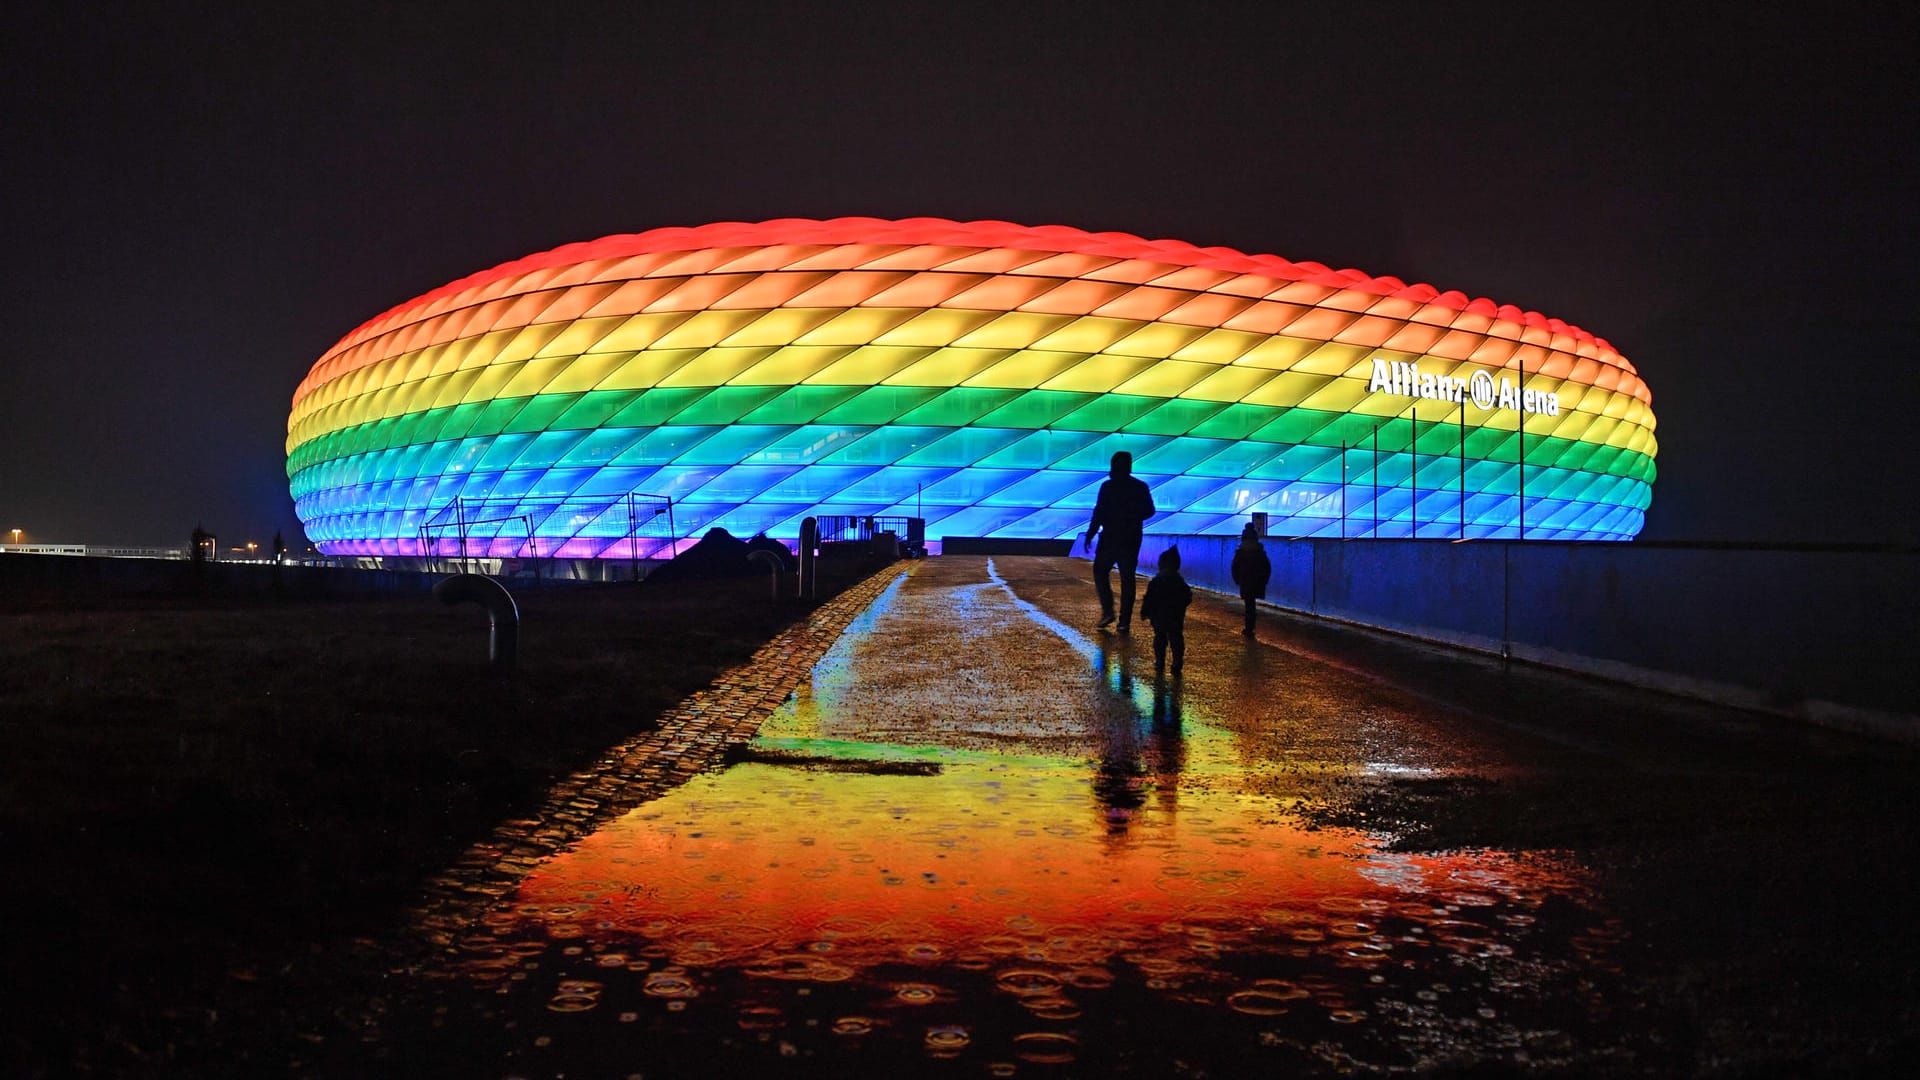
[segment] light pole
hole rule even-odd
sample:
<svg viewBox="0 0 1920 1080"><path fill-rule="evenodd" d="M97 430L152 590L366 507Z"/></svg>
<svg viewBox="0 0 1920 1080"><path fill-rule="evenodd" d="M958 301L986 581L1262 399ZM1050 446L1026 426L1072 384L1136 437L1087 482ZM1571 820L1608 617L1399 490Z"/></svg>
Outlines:
<svg viewBox="0 0 1920 1080"><path fill-rule="evenodd" d="M22 533L23 530L15 528L10 530L12 537L12 542L14 546L19 546Z"/></svg>

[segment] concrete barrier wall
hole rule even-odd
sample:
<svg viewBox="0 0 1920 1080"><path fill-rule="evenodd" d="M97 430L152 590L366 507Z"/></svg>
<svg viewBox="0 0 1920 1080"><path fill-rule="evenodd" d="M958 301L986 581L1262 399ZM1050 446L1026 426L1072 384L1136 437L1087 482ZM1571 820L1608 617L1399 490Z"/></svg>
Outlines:
<svg viewBox="0 0 1920 1080"><path fill-rule="evenodd" d="M1920 646L1920 553L1913 550L1722 545L1323 540L1265 540L1274 571L1266 601L1281 608L1729 704L1920 741L1920 682L1911 653ZM1179 545L1187 578L1195 585L1237 596L1229 568L1236 538L1149 535L1142 549L1142 569L1150 573L1163 548Z"/></svg>

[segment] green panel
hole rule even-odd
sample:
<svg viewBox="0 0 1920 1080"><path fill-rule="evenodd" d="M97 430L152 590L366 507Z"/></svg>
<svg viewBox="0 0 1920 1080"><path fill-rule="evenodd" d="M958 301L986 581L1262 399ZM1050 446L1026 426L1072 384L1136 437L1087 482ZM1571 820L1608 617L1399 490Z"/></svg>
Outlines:
<svg viewBox="0 0 1920 1080"><path fill-rule="evenodd" d="M902 459L900 464L907 466L968 467L1031 433L1017 429L971 427L957 430L929 446Z"/></svg>
<svg viewBox="0 0 1920 1080"><path fill-rule="evenodd" d="M733 424L746 414L776 397L786 388L779 386L721 386L713 389L706 395L674 415L671 422L677 425Z"/></svg>
<svg viewBox="0 0 1920 1080"><path fill-rule="evenodd" d="M901 424L964 427L972 424L981 417L1012 402L1027 392L1019 389L963 387L954 387L940 392L924 404L899 418Z"/></svg>
<svg viewBox="0 0 1920 1080"><path fill-rule="evenodd" d="M1160 435L1184 435L1193 433L1193 429L1229 407L1227 403L1189 399L1164 400L1155 408L1125 426L1124 430L1133 433Z"/></svg>
<svg viewBox="0 0 1920 1080"><path fill-rule="evenodd" d="M483 408L466 435L470 437L482 437L502 433L530 399L523 397L505 399L494 399L485 403Z"/></svg>
<svg viewBox="0 0 1920 1080"><path fill-rule="evenodd" d="M1282 412L1251 436L1260 441L1294 444L1339 445L1343 440L1343 431L1348 442L1368 438L1376 422L1373 418L1296 408Z"/></svg>
<svg viewBox="0 0 1920 1080"><path fill-rule="evenodd" d="M583 395L577 394L543 394L526 399L526 404L505 430L511 433L533 433L545 431Z"/></svg>
<svg viewBox="0 0 1920 1080"><path fill-rule="evenodd" d="M606 421L607 426L651 428L665 425L670 418L711 392L711 388L698 387L656 388L645 390L635 402L615 414Z"/></svg>
<svg viewBox="0 0 1920 1080"><path fill-rule="evenodd" d="M613 416L634 402L639 396L639 391L591 391L579 396L577 401L549 425L553 429L561 430L601 428Z"/></svg>
<svg viewBox="0 0 1920 1080"><path fill-rule="evenodd" d="M1186 433L1201 437L1235 440L1246 438L1273 420L1283 411L1272 407L1232 403Z"/></svg>
<svg viewBox="0 0 1920 1080"><path fill-rule="evenodd" d="M787 388L776 397L743 416L742 422L760 424L805 424L862 392L863 387L844 385L802 385Z"/></svg>
<svg viewBox="0 0 1920 1080"><path fill-rule="evenodd" d="M1517 461L1517 443L1514 432L1488 428L1469 429L1466 454L1469 461L1478 460L1499 461L1510 463Z"/></svg>
<svg viewBox="0 0 1920 1080"><path fill-rule="evenodd" d="M1062 417L1055 426L1071 429L1117 432L1159 407L1164 399L1133 395L1103 394L1084 406Z"/></svg>
<svg viewBox="0 0 1920 1080"><path fill-rule="evenodd" d="M397 417L389 433L389 446L396 447L410 446L426 440L421 438L421 429L424 425L437 433L437 429L427 412L416 412Z"/></svg>
<svg viewBox="0 0 1920 1080"><path fill-rule="evenodd" d="M1057 419L1085 405L1099 396L1094 394L1036 390L1025 392L1008 404L985 415L980 421L982 426L1038 429L1051 427Z"/></svg>
<svg viewBox="0 0 1920 1080"><path fill-rule="evenodd" d="M862 389L843 404L821 414L817 419L818 423L863 426L878 426L892 422L906 413L938 397L945 391L939 387L899 386L876 386Z"/></svg>
<svg viewBox="0 0 1920 1080"><path fill-rule="evenodd" d="M441 440L457 440L467 436L474 422L484 410L486 403L474 402L449 407L445 410L443 423L435 438ZM442 412L437 409L430 412Z"/></svg>

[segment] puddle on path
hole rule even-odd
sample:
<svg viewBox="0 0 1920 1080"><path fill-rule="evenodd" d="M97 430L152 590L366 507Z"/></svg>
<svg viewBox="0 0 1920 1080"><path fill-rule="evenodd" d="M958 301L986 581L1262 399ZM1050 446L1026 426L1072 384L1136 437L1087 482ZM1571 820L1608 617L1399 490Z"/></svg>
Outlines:
<svg viewBox="0 0 1920 1080"><path fill-rule="evenodd" d="M840 710L850 660L864 639L855 634L763 728L751 761L699 777L612 823L534 871L460 942L455 981L482 991L435 1021L499 1055L499 1075L662 1075L769 1067L848 1075L902 1067L971 1076L1239 1074L1251 1068L1372 1071L1499 1060L1548 1064L1606 1041L1620 928L1602 916L1578 868L1494 852L1422 855L1387 852L1380 837L1352 830L1310 829L1269 793L1254 793L1244 742L1179 696L1156 688L1095 647L1079 651L1080 677L1106 699L1076 735L1078 750L982 747L973 739L867 742L862 723Z"/></svg>

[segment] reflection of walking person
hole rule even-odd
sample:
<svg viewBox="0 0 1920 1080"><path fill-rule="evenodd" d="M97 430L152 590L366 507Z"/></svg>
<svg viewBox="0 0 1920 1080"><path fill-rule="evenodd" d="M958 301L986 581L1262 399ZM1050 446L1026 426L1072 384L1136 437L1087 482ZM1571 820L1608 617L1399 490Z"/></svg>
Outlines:
<svg viewBox="0 0 1920 1080"><path fill-rule="evenodd" d="M1112 454L1109 479L1101 484L1082 550L1094 546L1094 574L1096 590L1102 608L1101 627L1115 622L1116 612L1111 583L1111 572L1117 564L1121 577L1121 595L1118 610L1118 632L1127 633L1135 591L1135 579L1144 523L1156 512L1151 493L1145 482L1131 475L1132 455L1125 450Z"/></svg>
<svg viewBox="0 0 1920 1080"><path fill-rule="evenodd" d="M1165 667L1166 655L1169 645L1172 650L1172 673L1177 676L1182 673L1184 658L1184 618L1192 599L1192 591L1180 573L1180 556L1176 546L1161 553L1158 562L1158 573L1149 583L1142 601L1141 614L1153 627L1153 650L1157 672Z"/></svg>
<svg viewBox="0 0 1920 1080"><path fill-rule="evenodd" d="M1251 637L1254 633L1257 600L1264 597L1271 574L1271 564L1254 524L1250 523L1242 531L1241 542L1232 559L1231 575L1245 604L1243 635Z"/></svg>

